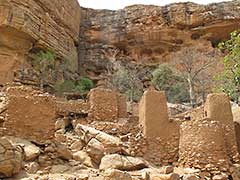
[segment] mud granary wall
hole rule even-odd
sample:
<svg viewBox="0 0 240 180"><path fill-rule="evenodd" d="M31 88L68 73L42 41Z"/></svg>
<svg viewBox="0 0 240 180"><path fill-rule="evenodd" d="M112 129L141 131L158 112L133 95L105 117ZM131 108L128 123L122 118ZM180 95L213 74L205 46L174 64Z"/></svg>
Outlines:
<svg viewBox="0 0 240 180"><path fill-rule="evenodd" d="M170 121L168 114L167 100L164 92L160 92L155 90L147 90L144 94L140 102L139 107L139 122L143 130L143 134L146 139L146 144L145 148L146 150L144 153L145 158L151 160L155 160L155 162L166 164L171 163L177 161L179 146L179 124L174 121Z"/></svg>
<svg viewBox="0 0 240 180"><path fill-rule="evenodd" d="M33 90L32 88L19 86L20 87L9 87L5 89L3 98L5 99L5 104L0 112L1 118L2 116L2 121L0 129L0 134L6 136L6 135L19 137L24 138L36 142L41 143L54 138L55 129L56 113L56 102L55 98L49 95L41 93L40 91Z"/></svg>
<svg viewBox="0 0 240 180"><path fill-rule="evenodd" d="M239 162L239 155L232 112L229 97L223 93L209 94L204 107L197 110L198 114L194 111L192 118L188 119L181 124L180 133L179 162L181 166L188 167L192 167L199 168L203 170L212 171L224 171L229 172L231 165Z"/></svg>

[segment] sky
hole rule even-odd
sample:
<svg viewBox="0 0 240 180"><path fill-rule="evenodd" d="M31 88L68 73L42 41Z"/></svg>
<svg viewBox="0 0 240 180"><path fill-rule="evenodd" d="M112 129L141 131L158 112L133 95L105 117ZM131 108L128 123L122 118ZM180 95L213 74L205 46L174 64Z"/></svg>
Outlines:
<svg viewBox="0 0 240 180"><path fill-rule="evenodd" d="M185 2L190 0L78 0L79 1L81 6L90 8L99 9L110 9L112 10L121 9L127 6L135 4L145 4L162 5L160 6L176 2ZM201 4L205 4L224 1L224 0L191 0L190 1ZM230 0L226 0L225 1L229 1Z"/></svg>

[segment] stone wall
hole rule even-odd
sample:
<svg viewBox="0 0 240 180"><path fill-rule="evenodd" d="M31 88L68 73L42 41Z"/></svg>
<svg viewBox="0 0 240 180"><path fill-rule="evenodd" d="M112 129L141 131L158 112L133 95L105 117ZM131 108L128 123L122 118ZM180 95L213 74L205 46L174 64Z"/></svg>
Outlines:
<svg viewBox="0 0 240 180"><path fill-rule="evenodd" d="M54 138L55 129L56 113L56 102L54 98L50 96L42 94L41 92L35 91L30 88L16 87L10 87L12 88L7 88L6 93L7 102L6 109L3 114L4 116L4 121L1 128L2 134L7 135L19 137L38 142L43 142Z"/></svg>
<svg viewBox="0 0 240 180"><path fill-rule="evenodd" d="M229 162L230 160L227 154L227 150L224 141L224 133L222 130L221 123L218 121L214 121L211 119L207 118L205 119L197 119L186 121L181 124L180 138L179 157L179 165L185 167L192 167L201 169L204 171L229 171Z"/></svg>
<svg viewBox="0 0 240 180"><path fill-rule="evenodd" d="M78 113L79 114L84 113L88 113L89 109L89 104L86 102L82 100L77 100L65 101L61 100L56 102L57 104L56 103L57 109L57 114L62 115L66 115L72 113L76 113L74 114Z"/></svg>

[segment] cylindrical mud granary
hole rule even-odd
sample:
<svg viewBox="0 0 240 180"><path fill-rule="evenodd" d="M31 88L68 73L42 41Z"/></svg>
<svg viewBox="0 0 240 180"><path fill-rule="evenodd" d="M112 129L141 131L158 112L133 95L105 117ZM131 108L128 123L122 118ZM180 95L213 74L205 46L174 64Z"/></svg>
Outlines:
<svg viewBox="0 0 240 180"><path fill-rule="evenodd" d="M224 141L224 138L221 125L216 121L214 121L208 118L202 118L204 119L199 119L188 121L183 122L180 128L180 133L179 156L179 162L180 166L194 168L198 168L204 171L229 171L229 157L228 157Z"/></svg>
<svg viewBox="0 0 240 180"><path fill-rule="evenodd" d="M206 100L204 111L206 117L218 122L221 124L224 135L225 142L225 146L227 150L228 157L229 157L232 163L238 163L239 161L239 155L237 146L237 142L236 138L232 111L229 97L226 94L222 93L212 93L214 94L209 94Z"/></svg>

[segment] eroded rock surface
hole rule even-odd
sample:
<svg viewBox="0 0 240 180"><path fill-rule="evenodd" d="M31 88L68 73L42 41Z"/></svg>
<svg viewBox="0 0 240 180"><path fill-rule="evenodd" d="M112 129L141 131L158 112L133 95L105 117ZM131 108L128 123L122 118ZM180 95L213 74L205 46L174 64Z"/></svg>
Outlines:
<svg viewBox="0 0 240 180"><path fill-rule="evenodd" d="M55 52L59 58L66 58L71 61L70 64L76 71L78 57L77 56L77 49L80 19L80 7L78 4L77 0L62 1L55 0L51 1L45 0L20 0L22 1L14 0L15 1L7 0L0 0L0 41L1 45L0 50L0 61L1 65L0 72L0 84L12 81L15 70L22 68L26 65L26 58L29 52L35 49L49 49Z"/></svg>
<svg viewBox="0 0 240 180"><path fill-rule="evenodd" d="M171 4L163 7L157 6L135 5L127 7L124 9L116 11L104 10L82 9L82 16L79 52L81 60L82 69L85 69L89 75L98 77L99 74L103 73L108 59L104 53L112 48L117 48L123 52L118 54L118 59L126 60L128 62L135 62L149 65L171 61L175 53L185 47L194 45L198 47L211 50L214 47L221 41L229 37L229 33L239 28L240 10L240 4L238 0L233 1L207 5L206 6L193 3L181 3Z"/></svg>

